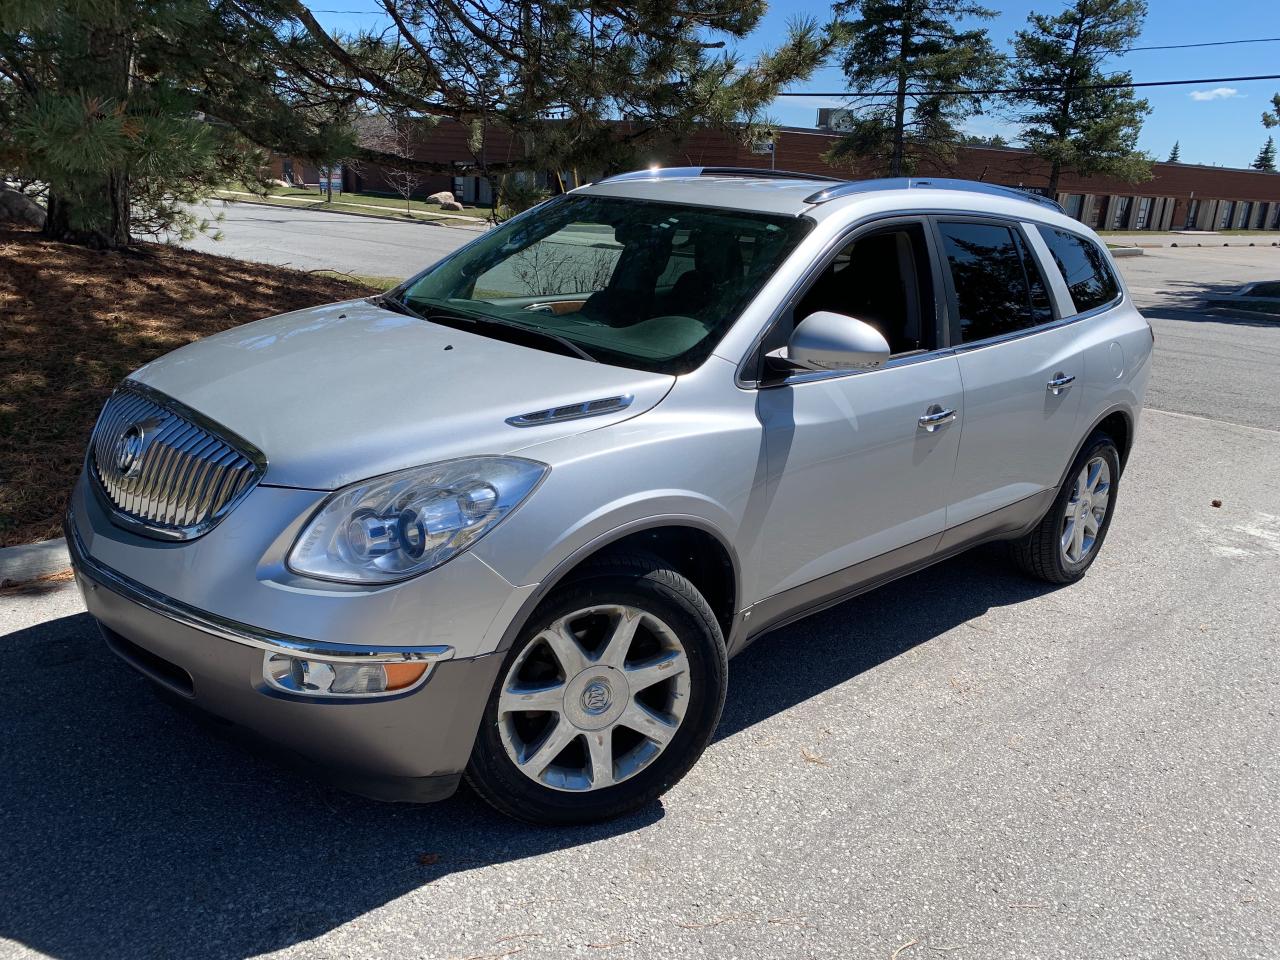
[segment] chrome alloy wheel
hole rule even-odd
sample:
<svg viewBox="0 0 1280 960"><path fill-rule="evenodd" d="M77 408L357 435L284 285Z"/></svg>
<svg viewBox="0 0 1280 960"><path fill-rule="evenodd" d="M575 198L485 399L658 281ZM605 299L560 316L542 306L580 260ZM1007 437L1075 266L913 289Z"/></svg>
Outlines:
<svg viewBox="0 0 1280 960"><path fill-rule="evenodd" d="M690 686L689 663L685 649L671 628L655 615L628 605L607 604L588 607L561 617L537 634L514 660L502 682L497 709L499 733L509 759L528 777L549 788L577 792L603 789L633 777L660 755L678 731L687 710Z"/></svg>
<svg viewBox="0 0 1280 960"><path fill-rule="evenodd" d="M1105 520L1110 498L1110 469L1105 459L1100 456L1088 461L1075 479L1071 495L1066 504L1060 534L1061 548L1066 561L1074 565L1082 562L1094 548L1101 526Z"/></svg>

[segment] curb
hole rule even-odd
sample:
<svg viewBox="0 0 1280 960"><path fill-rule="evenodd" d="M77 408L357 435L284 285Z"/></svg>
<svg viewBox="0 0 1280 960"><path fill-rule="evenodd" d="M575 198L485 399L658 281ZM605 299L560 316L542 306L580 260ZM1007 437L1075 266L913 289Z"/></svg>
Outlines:
<svg viewBox="0 0 1280 960"><path fill-rule="evenodd" d="M1140 247L1117 247L1109 250L1113 258L1144 256L1145 250Z"/></svg>
<svg viewBox="0 0 1280 960"><path fill-rule="evenodd" d="M57 538L36 543L0 548L0 587L12 586L67 571L72 568L65 539Z"/></svg>
<svg viewBox="0 0 1280 960"><path fill-rule="evenodd" d="M478 233L488 231L488 224L479 230L467 224L459 222L454 218L441 218L437 220L408 219L369 213L332 209L321 209L317 212L323 212L368 219L378 220L402 224L416 224L424 226L441 226L468 230ZM278 209L301 210L316 209L316 207L298 204L274 203L258 200L222 197L216 195L211 198L226 203L240 203Z"/></svg>

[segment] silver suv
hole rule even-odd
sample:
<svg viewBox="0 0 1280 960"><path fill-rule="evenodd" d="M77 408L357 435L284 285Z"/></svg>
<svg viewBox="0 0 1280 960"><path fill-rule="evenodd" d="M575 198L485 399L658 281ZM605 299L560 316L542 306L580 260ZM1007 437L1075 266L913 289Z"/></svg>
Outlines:
<svg viewBox="0 0 1280 960"><path fill-rule="evenodd" d="M167 692L257 733L314 773L373 798L427 801L451 795L463 775L498 810L529 821L566 824L615 816L652 801L689 771L714 733L726 692L728 658L769 630L988 540L1010 540L1013 560L1034 577L1065 584L1083 577L1106 537L1148 376L1153 339L1096 236L1046 200L1014 190L947 180L844 182L793 174L694 167L636 172L570 192L496 228L385 295L268 318L183 348L132 373L100 414L66 529L85 601L113 650Z"/></svg>

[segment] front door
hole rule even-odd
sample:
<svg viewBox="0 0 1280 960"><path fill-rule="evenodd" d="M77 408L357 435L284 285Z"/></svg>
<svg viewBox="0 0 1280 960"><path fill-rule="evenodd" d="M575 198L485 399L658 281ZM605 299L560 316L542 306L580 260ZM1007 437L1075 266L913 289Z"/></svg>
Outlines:
<svg viewBox="0 0 1280 960"><path fill-rule="evenodd" d="M798 603L821 599L873 574L878 558L918 559L930 556L942 532L962 425L960 372L956 357L941 351L942 317L935 296L938 271L925 223L901 219L862 234L833 257L815 281L797 298L780 334L784 340L795 322L820 309L852 316L876 326L889 342L893 357L882 369L852 373L800 373L758 392L758 414L764 429L769 472L763 518L757 542L755 597L766 598L787 594Z"/></svg>

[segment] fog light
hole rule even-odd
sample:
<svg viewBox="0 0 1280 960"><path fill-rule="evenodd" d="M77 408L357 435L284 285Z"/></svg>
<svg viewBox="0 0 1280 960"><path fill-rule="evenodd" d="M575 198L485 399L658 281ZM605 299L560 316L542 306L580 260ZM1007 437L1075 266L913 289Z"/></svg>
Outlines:
<svg viewBox="0 0 1280 960"><path fill-rule="evenodd" d="M414 686L424 677L430 665L427 661L354 663L314 660L278 653L266 653L264 661L264 677L271 686L292 693L313 696L338 697L360 697L398 691Z"/></svg>

